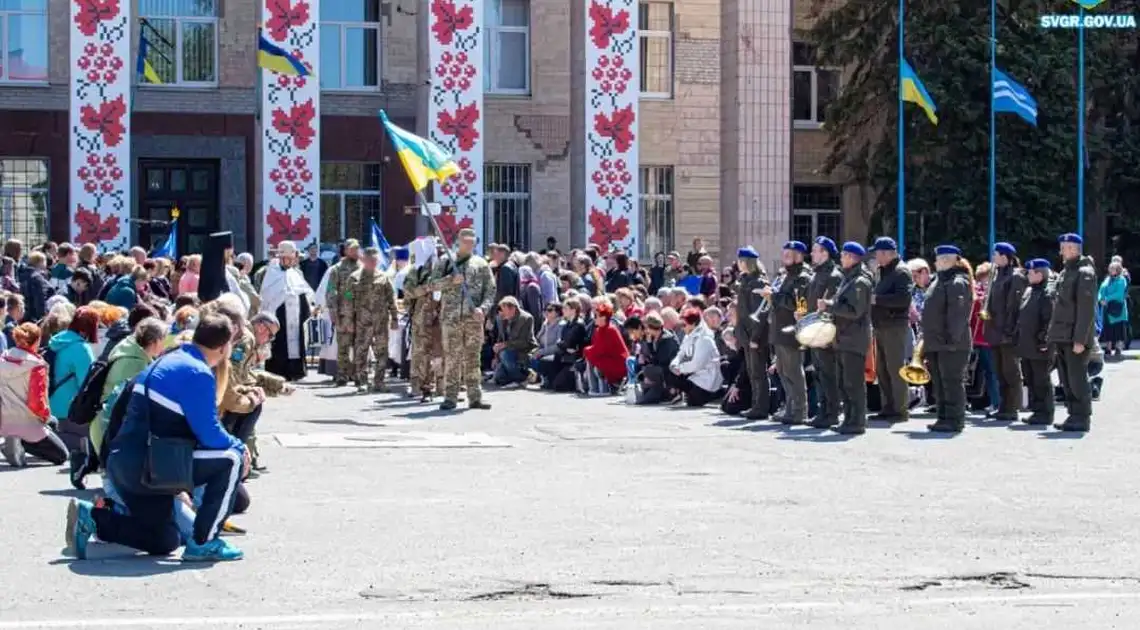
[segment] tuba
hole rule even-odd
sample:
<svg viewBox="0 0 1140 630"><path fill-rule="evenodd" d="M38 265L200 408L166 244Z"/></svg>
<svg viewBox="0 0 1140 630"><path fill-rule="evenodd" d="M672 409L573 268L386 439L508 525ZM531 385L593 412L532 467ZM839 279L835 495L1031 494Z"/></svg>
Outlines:
<svg viewBox="0 0 1140 630"><path fill-rule="evenodd" d="M931 381L931 376L928 370L923 366L923 360L924 340L920 340L918 344L916 345L911 363L903 367L899 370L900 378L909 385L916 386L922 386L927 384Z"/></svg>

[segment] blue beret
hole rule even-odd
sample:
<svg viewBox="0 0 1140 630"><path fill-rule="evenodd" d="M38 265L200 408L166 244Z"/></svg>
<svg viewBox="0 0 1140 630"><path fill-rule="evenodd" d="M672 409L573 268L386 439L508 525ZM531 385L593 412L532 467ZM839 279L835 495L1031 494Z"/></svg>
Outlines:
<svg viewBox="0 0 1140 630"><path fill-rule="evenodd" d="M842 251L862 257L866 255L867 251L860 243L853 241L848 241L843 244Z"/></svg>
<svg viewBox="0 0 1140 630"><path fill-rule="evenodd" d="M836 244L833 240L825 236L819 236L813 242L827 251L832 255L836 255L838 251Z"/></svg>
<svg viewBox="0 0 1140 630"><path fill-rule="evenodd" d="M408 248L404 247L396 247L391 250L394 260L401 261L406 261L410 259L410 252Z"/></svg>
<svg viewBox="0 0 1140 630"><path fill-rule="evenodd" d="M948 244L946 245L940 245L935 248L935 256L952 255L961 256L961 250L957 246Z"/></svg>
<svg viewBox="0 0 1140 630"><path fill-rule="evenodd" d="M1026 264L1026 268L1033 270L1047 269L1051 267L1051 266L1048 260L1042 258L1030 259Z"/></svg>
<svg viewBox="0 0 1140 630"><path fill-rule="evenodd" d="M892 238L886 237L880 237L876 239L871 247L871 251L897 251L897 244Z"/></svg>
<svg viewBox="0 0 1140 630"><path fill-rule="evenodd" d="M796 251L803 254L808 254L808 248L803 242L794 240L789 240L783 245L783 249L788 250Z"/></svg>
<svg viewBox="0 0 1140 630"><path fill-rule="evenodd" d="M742 259L757 259L760 257L758 252L751 246L744 246L746 247L739 248L737 252L737 258Z"/></svg>
<svg viewBox="0 0 1140 630"><path fill-rule="evenodd" d="M1082 244L1083 240L1081 236L1075 233L1067 233L1062 235L1058 238L1059 243L1067 243Z"/></svg>
<svg viewBox="0 0 1140 630"><path fill-rule="evenodd" d="M1015 247L1011 244L1007 242L999 242L994 245L994 251L1005 256L1011 256L1016 255L1017 252Z"/></svg>

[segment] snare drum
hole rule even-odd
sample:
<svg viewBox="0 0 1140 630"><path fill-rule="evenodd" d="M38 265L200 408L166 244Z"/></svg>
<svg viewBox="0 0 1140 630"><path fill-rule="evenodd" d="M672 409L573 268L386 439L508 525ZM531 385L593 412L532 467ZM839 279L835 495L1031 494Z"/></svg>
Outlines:
<svg viewBox="0 0 1140 630"><path fill-rule="evenodd" d="M835 339L837 330L829 314L821 312L815 312L806 315L797 322L795 328L795 338L802 346L819 349L829 347Z"/></svg>

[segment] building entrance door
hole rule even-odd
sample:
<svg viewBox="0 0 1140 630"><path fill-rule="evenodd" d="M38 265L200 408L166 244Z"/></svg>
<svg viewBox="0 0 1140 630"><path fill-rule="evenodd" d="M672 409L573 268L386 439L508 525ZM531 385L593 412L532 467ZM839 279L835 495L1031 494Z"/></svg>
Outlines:
<svg viewBox="0 0 1140 630"><path fill-rule="evenodd" d="M143 220L139 229L139 245L149 250L162 243L170 232L170 226L158 222L171 220L171 210L176 207L181 211L178 220L177 254L180 256L202 252L209 234L219 230L219 160L161 160L139 159L139 219Z"/></svg>

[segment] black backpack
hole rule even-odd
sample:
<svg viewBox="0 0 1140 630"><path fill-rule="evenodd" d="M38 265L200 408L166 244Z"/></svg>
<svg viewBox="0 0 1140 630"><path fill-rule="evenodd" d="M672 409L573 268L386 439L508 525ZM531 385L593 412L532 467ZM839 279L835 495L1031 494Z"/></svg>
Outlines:
<svg viewBox="0 0 1140 630"><path fill-rule="evenodd" d="M75 397L71 401L67 414L67 420L79 426L83 426L91 423L102 409L103 401L102 393L111 367L114 362L100 359L94 362L91 366Z"/></svg>

